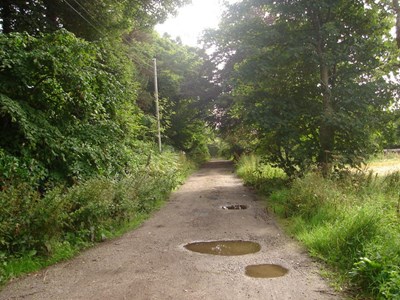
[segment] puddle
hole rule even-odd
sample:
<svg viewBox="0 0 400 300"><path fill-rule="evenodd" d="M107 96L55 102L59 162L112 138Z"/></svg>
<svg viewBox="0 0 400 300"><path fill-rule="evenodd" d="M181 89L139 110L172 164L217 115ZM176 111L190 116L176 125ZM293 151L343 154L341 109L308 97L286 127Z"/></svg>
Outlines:
<svg viewBox="0 0 400 300"><path fill-rule="evenodd" d="M272 278L281 277L285 275L289 272L289 270L281 266L272 264L263 264L259 265L251 265L246 267L245 270L245 274L250 277L259 278Z"/></svg>
<svg viewBox="0 0 400 300"><path fill-rule="evenodd" d="M220 241L198 242L190 243L184 246L188 250L195 252L206 254L218 255L227 256L233 256L249 254L254 253L260 251L261 247L258 243L247 241L233 240L235 241Z"/></svg>
<svg viewBox="0 0 400 300"><path fill-rule="evenodd" d="M233 204L235 205L228 205L222 206L222 209L229 210L240 210L247 209L247 205L237 204Z"/></svg>

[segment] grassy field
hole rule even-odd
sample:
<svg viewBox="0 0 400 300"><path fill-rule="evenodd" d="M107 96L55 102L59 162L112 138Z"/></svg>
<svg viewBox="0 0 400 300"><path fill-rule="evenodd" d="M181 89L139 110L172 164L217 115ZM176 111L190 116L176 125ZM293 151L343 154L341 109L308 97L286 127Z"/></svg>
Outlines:
<svg viewBox="0 0 400 300"><path fill-rule="evenodd" d="M381 155L375 158L368 162L367 166L366 166L368 170L370 170L379 175L386 175L391 173L400 171L400 155L398 154L390 154L386 155Z"/></svg>
<svg viewBox="0 0 400 300"><path fill-rule="evenodd" d="M256 187L260 193L266 197L266 204L283 222L289 234L293 235L306 246L310 254L328 265L328 274L337 288L346 292L355 299L400 299L400 174L396 172L386 175L377 176L372 172L344 172L326 179L317 173L311 173L289 182L282 171L269 166L253 155L241 158L237 166L237 172L248 184ZM376 159L370 162L369 167L392 167L398 164L398 158Z"/></svg>

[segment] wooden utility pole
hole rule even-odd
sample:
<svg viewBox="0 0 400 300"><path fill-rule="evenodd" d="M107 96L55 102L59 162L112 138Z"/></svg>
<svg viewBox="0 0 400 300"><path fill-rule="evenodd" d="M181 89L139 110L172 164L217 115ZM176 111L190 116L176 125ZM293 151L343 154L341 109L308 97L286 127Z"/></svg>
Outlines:
<svg viewBox="0 0 400 300"><path fill-rule="evenodd" d="M154 65L154 86L155 92L154 92L156 108L157 126L158 141L159 151L161 154L162 150L161 138L160 121L159 107L158 90L157 69L157 63L156 58L153 59Z"/></svg>

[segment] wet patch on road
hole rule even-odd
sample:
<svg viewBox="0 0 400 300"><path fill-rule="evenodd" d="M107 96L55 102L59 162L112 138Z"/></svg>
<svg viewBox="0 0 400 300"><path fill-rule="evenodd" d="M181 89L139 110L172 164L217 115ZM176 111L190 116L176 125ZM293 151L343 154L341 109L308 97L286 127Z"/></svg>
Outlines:
<svg viewBox="0 0 400 300"><path fill-rule="evenodd" d="M184 246L187 250L199 253L206 254L226 256L235 256L249 254L258 252L261 248L260 244L253 242L249 241L235 240L229 240L227 241L218 241L196 242L187 244Z"/></svg>
<svg viewBox="0 0 400 300"><path fill-rule="evenodd" d="M289 272L289 270L279 265L271 264L262 264L258 265L251 265L246 267L245 270L245 274L250 277L257 278L272 278L281 277L285 275Z"/></svg>

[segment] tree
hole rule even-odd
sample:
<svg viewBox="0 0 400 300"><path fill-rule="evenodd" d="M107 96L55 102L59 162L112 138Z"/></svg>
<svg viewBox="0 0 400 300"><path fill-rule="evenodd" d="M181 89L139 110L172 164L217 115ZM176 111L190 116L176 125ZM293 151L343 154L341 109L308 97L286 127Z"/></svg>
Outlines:
<svg viewBox="0 0 400 300"><path fill-rule="evenodd" d="M207 146L209 133L207 119L210 113L211 104L216 88L209 80L207 73L207 57L203 51L191 47L185 46L167 37L160 38L156 37L154 52L158 62L159 78L159 92L161 100L162 122L165 136L169 142L175 147L190 154L194 154L205 159L208 154ZM150 82L150 91L153 87L153 82Z"/></svg>
<svg viewBox="0 0 400 300"><path fill-rule="evenodd" d="M400 12L399 1L397 0L393 0L393 8L395 13L396 21L396 26L395 24L396 32L396 37L397 47L400 48Z"/></svg>
<svg viewBox="0 0 400 300"><path fill-rule="evenodd" d="M0 34L0 122L1 126L0 137L0 148L7 157L15 157L23 163L30 161L38 167L41 182L68 181L69 183L98 174L111 175L122 172L129 158L126 150L131 140L139 134L141 113L135 105L137 85L133 76L134 70L123 50L113 45L113 51L106 45L94 45L76 37L64 30L37 38L23 33L13 33L8 36Z"/></svg>
<svg viewBox="0 0 400 300"><path fill-rule="evenodd" d="M5 0L0 3L1 28L3 33L26 31L32 35L35 35L41 32L52 32L61 28L64 28L78 36L90 40L94 40L107 37L120 38L122 34L138 28L151 27L157 23L165 20L168 15L175 12L176 8L186 3L188 0L169 0L165 1L155 0L138 1L130 0L125 1L105 0L32 0L28 1L18 0Z"/></svg>
<svg viewBox="0 0 400 300"><path fill-rule="evenodd" d="M393 45L389 32L392 23L388 11L382 2L368 4L361 1L315 1L311 0L289 1L263 1L251 0L231 6L219 30L208 34L209 43L217 46L216 58L225 61L225 68L221 75L228 77L235 108L230 114L238 113L257 133L265 152L269 154L272 161L283 167L290 176L316 162L320 165L324 174L328 174L332 166L357 165L372 151L371 137L381 125L381 119L392 98L391 90L383 77L389 70Z"/></svg>

